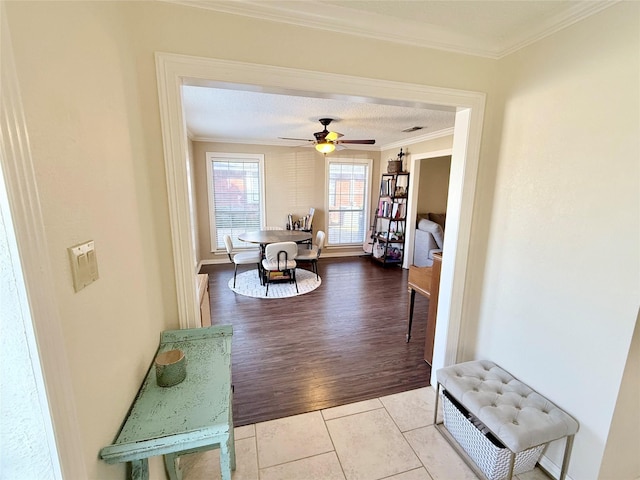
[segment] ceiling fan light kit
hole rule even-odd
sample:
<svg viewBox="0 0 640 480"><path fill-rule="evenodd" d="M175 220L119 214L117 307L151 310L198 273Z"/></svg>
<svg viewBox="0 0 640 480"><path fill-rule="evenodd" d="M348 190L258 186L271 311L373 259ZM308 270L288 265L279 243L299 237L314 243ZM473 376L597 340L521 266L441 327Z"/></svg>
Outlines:
<svg viewBox="0 0 640 480"><path fill-rule="evenodd" d="M278 137L282 139L309 142L313 143L317 151L325 155L331 153L337 149L343 149L342 144L364 144L371 145L375 144L375 140L371 139L365 140L339 140L344 135L340 133L328 131L327 126L334 120L330 118L322 118L318 120L324 127L323 131L314 133L315 140L305 139L301 139L286 137Z"/></svg>
<svg viewBox="0 0 640 480"><path fill-rule="evenodd" d="M329 141L325 141L325 142L318 143L315 145L315 149L319 152L325 154L325 155L334 151L336 147L333 143Z"/></svg>

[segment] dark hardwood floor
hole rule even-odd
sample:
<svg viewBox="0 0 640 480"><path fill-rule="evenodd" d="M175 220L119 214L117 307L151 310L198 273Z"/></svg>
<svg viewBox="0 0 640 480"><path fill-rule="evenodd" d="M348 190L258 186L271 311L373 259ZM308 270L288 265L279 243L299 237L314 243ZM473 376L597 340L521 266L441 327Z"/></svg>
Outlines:
<svg viewBox="0 0 640 480"><path fill-rule="evenodd" d="M382 267L367 257L321 258L318 266L323 285L311 293L287 299L257 299L234 294L226 285L234 272L231 264L203 266L201 272L209 274L212 320L213 324L233 324L232 357L232 372L234 387L234 422L239 426L374 398L429 385L430 367L423 359L428 299L416 294L412 340L406 343L408 293L407 288L407 271L397 267Z"/></svg>

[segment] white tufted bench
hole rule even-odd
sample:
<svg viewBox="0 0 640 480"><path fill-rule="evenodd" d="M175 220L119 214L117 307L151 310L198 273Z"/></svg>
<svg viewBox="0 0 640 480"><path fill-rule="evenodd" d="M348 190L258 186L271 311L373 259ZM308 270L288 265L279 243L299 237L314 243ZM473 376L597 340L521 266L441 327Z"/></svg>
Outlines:
<svg viewBox="0 0 640 480"><path fill-rule="evenodd" d="M512 479L517 453L566 437L565 453L559 479L564 480L568 465L574 436L578 429L577 421L534 390L492 362L484 360L461 363L437 370L436 407L434 411L434 426L441 427L437 422L439 392L441 387L484 425L510 452L507 479Z"/></svg>

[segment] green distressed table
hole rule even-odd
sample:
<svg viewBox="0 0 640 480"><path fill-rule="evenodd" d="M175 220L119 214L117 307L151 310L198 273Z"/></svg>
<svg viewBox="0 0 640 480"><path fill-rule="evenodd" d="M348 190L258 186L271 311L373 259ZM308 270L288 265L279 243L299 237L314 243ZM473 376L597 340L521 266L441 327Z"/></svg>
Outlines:
<svg viewBox="0 0 640 480"><path fill-rule="evenodd" d="M158 353L174 349L181 349L185 354L187 365L186 380L171 387L157 386L153 362L113 444L100 449L100 457L108 463L131 462L130 476L132 480L145 480L149 478L148 457L164 454L165 466L170 480L181 480L181 472L177 463L178 456L219 447L222 480L231 480L231 470L235 470L235 455L232 413L231 364L231 345L232 327L228 325L167 331L162 333Z"/></svg>

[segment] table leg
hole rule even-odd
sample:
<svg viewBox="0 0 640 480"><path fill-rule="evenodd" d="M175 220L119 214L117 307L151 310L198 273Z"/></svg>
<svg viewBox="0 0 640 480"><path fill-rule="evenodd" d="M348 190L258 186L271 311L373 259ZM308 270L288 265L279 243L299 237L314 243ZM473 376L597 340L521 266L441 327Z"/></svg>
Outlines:
<svg viewBox="0 0 640 480"><path fill-rule="evenodd" d="M149 480L149 473L148 458L138 460L132 460L129 465L129 476L130 480Z"/></svg>
<svg viewBox="0 0 640 480"><path fill-rule="evenodd" d="M232 432L226 442L220 443L220 464L222 480L231 480L231 471L236 469L236 464L235 453L234 436Z"/></svg>
<svg viewBox="0 0 640 480"><path fill-rule="evenodd" d="M415 295L416 291L415 290L411 288L410 291L409 315L408 326L408 330L406 336L406 342L409 342L411 337L412 322L413 318L414 307Z"/></svg>
<svg viewBox="0 0 640 480"><path fill-rule="evenodd" d="M180 457L175 453L169 453L164 455L165 468L169 478L169 480L182 480L182 472L178 465L176 467L177 459Z"/></svg>

